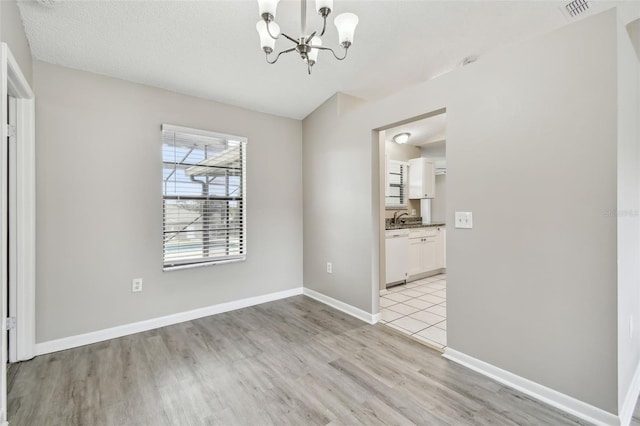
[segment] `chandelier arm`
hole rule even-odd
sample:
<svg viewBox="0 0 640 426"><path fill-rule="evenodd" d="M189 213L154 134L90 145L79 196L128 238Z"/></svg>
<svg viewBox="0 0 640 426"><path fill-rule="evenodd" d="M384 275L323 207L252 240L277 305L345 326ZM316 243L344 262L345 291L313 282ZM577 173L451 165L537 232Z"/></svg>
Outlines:
<svg viewBox="0 0 640 426"><path fill-rule="evenodd" d="M323 27L321 32L319 36L322 37L324 34L326 29L327 17L325 16L323 16Z"/></svg>
<svg viewBox="0 0 640 426"><path fill-rule="evenodd" d="M325 50L330 51L337 60L344 60L347 56L348 48L345 48L344 55L345 56L341 57L337 56L337 55L333 49L326 47L318 46L314 46L312 47L321 50Z"/></svg>
<svg viewBox="0 0 640 426"><path fill-rule="evenodd" d="M297 45L298 45L299 41L291 37L284 33L281 33L283 36Z"/></svg>
<svg viewBox="0 0 640 426"><path fill-rule="evenodd" d="M265 51L265 58L267 63L271 64L275 64L281 55L284 54L295 51L296 47L288 49L282 51L278 53L274 60L272 61L269 60L269 53L266 53Z"/></svg>
<svg viewBox="0 0 640 426"><path fill-rule="evenodd" d="M266 24L266 28L267 32L272 39L277 40L278 37L273 35L270 30L269 27L270 20L265 19Z"/></svg>
<svg viewBox="0 0 640 426"><path fill-rule="evenodd" d="M306 39L305 43L308 44L309 44L312 38L316 35L317 31L315 31Z"/></svg>

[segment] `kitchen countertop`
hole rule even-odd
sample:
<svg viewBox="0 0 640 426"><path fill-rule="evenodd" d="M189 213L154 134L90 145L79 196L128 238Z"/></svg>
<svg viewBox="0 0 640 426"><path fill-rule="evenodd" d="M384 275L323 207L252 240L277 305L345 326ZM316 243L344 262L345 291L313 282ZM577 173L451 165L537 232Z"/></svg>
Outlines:
<svg viewBox="0 0 640 426"><path fill-rule="evenodd" d="M444 223L432 223L428 224L416 223L404 223L406 224L391 225L387 226L384 230L408 229L419 228L424 228L433 227L446 226L446 224Z"/></svg>

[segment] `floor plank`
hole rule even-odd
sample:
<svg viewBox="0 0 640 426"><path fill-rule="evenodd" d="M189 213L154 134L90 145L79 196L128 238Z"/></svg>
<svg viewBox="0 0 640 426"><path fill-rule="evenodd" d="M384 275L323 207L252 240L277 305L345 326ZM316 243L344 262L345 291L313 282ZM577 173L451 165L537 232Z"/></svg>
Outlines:
<svg viewBox="0 0 640 426"><path fill-rule="evenodd" d="M12 365L8 371L9 419L12 426L51 425L265 425L391 425L530 425L538 424L573 425L586 423L442 358L440 353L381 325L371 326L304 296L286 299L39 357L27 362Z"/></svg>

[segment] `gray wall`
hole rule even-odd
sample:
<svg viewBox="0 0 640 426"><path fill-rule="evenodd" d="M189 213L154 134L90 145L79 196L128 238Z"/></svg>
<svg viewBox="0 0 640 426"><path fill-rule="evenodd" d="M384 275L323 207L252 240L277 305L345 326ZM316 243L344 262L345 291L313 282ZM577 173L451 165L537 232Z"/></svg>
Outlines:
<svg viewBox="0 0 640 426"><path fill-rule="evenodd" d="M0 0L0 41L7 43L23 73L29 84L32 84L32 61L30 48L25 33L20 13L15 0Z"/></svg>
<svg viewBox="0 0 640 426"><path fill-rule="evenodd" d="M304 225L304 286L366 311L372 312L372 300L371 287L374 280L376 289L379 285L371 261L373 247L378 247L378 241L374 242L371 219L372 203L372 185L371 173L373 161L372 144L370 138L365 150L362 145L362 138L357 137L357 132L345 118L348 110L348 97L337 93L303 121ZM333 274L326 273L326 262L333 262ZM371 138L371 128L366 134Z"/></svg>
<svg viewBox="0 0 640 426"><path fill-rule="evenodd" d="M239 299L300 287L302 283L302 244L301 125L300 121L253 112L158 89L35 61L34 68L37 126L37 341L42 342ZM247 193L248 253L246 262L167 272L162 272L162 244L161 139L160 126L166 123L248 137ZM131 279L144 278L143 293L131 293Z"/></svg>
<svg viewBox="0 0 640 426"><path fill-rule="evenodd" d="M352 305L374 307L371 295L377 287L368 285L369 272L379 266L367 245L379 226L366 216L339 214L339 201L348 194L360 194L356 212L374 202L371 188L378 177L369 160L378 151L371 130L447 107L447 218L453 217L455 211L473 211L474 230L447 230L448 342L452 348L615 414L618 409L617 366L617 258L616 219L604 213L616 207L616 13L609 11L531 40L486 54L473 64L374 103L337 115L331 100L303 121L304 149L305 285ZM329 276L323 271L323 262L336 257L350 268L349 274ZM330 179L337 167L350 171L350 180ZM307 191L319 191L312 198Z"/></svg>
<svg viewBox="0 0 640 426"><path fill-rule="evenodd" d="M640 360L640 275L640 173L640 69L637 56L625 26L640 15L640 3L636 2L621 7L619 19L617 60L618 64L618 120L617 124L618 136L617 214L618 228L618 304L618 369L619 407L621 407L628 395L634 374ZM640 44L640 33L635 33L636 43Z"/></svg>

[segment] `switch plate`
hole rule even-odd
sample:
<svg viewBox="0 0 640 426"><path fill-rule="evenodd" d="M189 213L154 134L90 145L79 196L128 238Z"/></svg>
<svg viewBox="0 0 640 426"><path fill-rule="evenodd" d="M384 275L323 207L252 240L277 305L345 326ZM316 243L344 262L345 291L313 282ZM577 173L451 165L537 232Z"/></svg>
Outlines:
<svg viewBox="0 0 640 426"><path fill-rule="evenodd" d="M132 292L141 292L142 290L142 282L143 282L142 278L132 279Z"/></svg>
<svg viewBox="0 0 640 426"><path fill-rule="evenodd" d="M455 212L455 228L468 229L472 229L473 225L472 212Z"/></svg>

